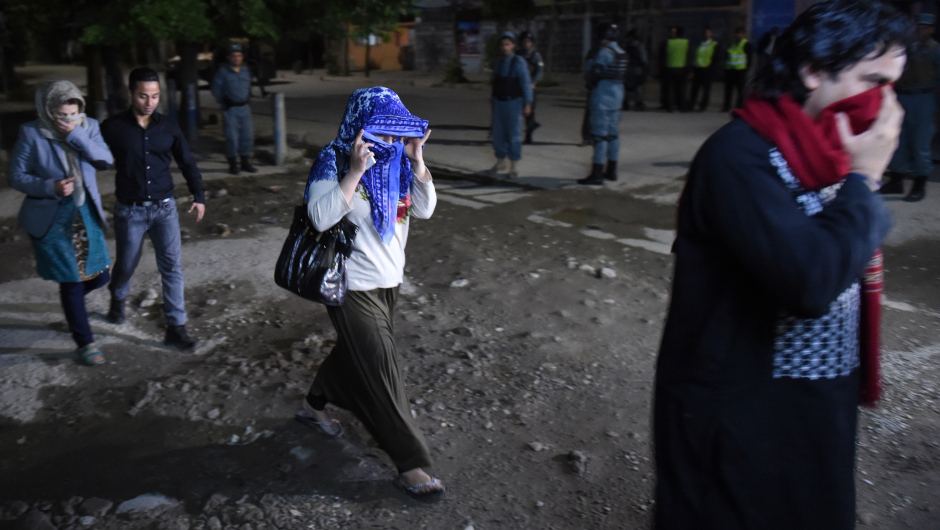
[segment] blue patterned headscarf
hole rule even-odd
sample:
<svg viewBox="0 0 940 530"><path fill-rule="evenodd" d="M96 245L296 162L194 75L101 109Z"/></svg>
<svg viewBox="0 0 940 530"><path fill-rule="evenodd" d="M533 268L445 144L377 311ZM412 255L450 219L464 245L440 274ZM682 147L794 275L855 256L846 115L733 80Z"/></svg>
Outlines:
<svg viewBox="0 0 940 530"><path fill-rule="evenodd" d="M336 139L321 150L310 171L305 198L306 203L310 184L315 181L336 181L348 172L352 145L360 130L375 135L387 135L409 137L423 137L428 127L428 121L417 118L407 110L396 93L384 86L355 90L348 101L346 111ZM388 144L373 142L376 164L366 171L360 182L366 192L370 205L373 224L385 244L390 243L394 234L399 201L407 198L412 180L412 169L410 160Z"/></svg>

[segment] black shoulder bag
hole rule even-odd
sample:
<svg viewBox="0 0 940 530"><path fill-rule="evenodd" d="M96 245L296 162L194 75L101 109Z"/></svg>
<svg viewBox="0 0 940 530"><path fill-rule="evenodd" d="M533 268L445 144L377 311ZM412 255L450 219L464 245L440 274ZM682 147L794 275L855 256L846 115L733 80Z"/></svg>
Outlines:
<svg viewBox="0 0 940 530"><path fill-rule="evenodd" d="M354 240L358 232L358 227L344 217L337 224L323 232L318 232L309 218L306 205L302 204L295 208L293 221L277 262L274 276L276 284L304 298L330 306L341 306L345 300L348 287L346 261L352 252Z"/></svg>

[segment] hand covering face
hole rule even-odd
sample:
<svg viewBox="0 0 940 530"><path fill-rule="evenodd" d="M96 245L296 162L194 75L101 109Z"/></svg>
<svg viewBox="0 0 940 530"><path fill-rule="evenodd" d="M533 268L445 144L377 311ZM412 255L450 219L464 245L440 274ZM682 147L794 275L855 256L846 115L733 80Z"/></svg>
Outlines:
<svg viewBox="0 0 940 530"><path fill-rule="evenodd" d="M320 151L308 177L308 185L314 181L339 181L349 170L349 162L352 144L361 129L371 138L380 135L420 138L426 133L428 121L416 117L407 110L396 93L384 86L355 90L349 99L345 115L336 139ZM403 153L403 144L396 142L391 144L370 139L376 163L366 171L360 182L370 203L373 225L385 244L389 244L394 234L399 202L407 200L413 176L410 160Z"/></svg>
<svg viewBox="0 0 940 530"><path fill-rule="evenodd" d="M71 82L66 80L57 80L41 86L37 89L35 99L38 116L41 124L40 129L46 138L57 143L64 153L69 177L73 178L74 189L73 196L76 206L83 206L85 199L85 192L83 180L83 175L77 152L69 144L64 141L65 137L57 128L55 124L57 120L70 124L75 124L85 129L89 127L84 113L85 107L85 101L80 90ZM70 100L78 100L79 114L63 117L57 117L59 109Z"/></svg>

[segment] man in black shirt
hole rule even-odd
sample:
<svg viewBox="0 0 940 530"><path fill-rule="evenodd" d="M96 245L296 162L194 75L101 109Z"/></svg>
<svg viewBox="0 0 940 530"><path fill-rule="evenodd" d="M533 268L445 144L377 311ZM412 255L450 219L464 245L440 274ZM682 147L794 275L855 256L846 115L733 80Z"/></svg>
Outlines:
<svg viewBox="0 0 940 530"><path fill-rule="evenodd" d="M195 200L187 212L195 211L197 223L205 213L204 193L199 172L184 137L176 124L155 111L161 97L158 74L149 68L139 68L132 71L129 78L132 105L129 109L105 121L101 127L103 137L114 155L116 171L116 202L113 222L116 238L116 259L109 288L112 294L108 320L118 324L124 322L124 301L129 290L129 282L141 256L144 234L148 232L156 254L157 267L162 277L164 310L167 326L165 344L184 350L192 349L197 342L189 337L185 329L187 318L184 301L184 281L180 262L181 238L172 177L169 166L171 159L175 159Z"/></svg>

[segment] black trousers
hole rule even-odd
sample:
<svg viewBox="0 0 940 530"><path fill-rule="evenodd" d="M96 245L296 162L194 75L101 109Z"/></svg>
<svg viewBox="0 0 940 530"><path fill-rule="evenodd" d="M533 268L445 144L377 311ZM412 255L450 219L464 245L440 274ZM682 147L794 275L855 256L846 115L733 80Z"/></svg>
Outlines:
<svg viewBox="0 0 940 530"><path fill-rule="evenodd" d="M533 97L531 105L531 111L529 116L525 117L525 130L526 138L531 139L531 135L533 131L537 128L535 116L537 97L535 90L533 90Z"/></svg>
<svg viewBox="0 0 940 530"><path fill-rule="evenodd" d="M60 299L70 331L78 347L81 348L95 341L90 327L85 302L86 294L107 284L110 279L110 272L106 270L94 278L83 282L64 282L59 284Z"/></svg>
<svg viewBox="0 0 940 530"><path fill-rule="evenodd" d="M744 95L746 83L747 70L742 70L726 69L724 73L725 77L724 81L725 89L723 110L731 110L732 91L737 91L734 108L739 108L743 107Z"/></svg>
<svg viewBox="0 0 940 530"><path fill-rule="evenodd" d="M702 93L701 103L697 105L700 110L704 110L708 107L710 100L710 95L713 77L713 73L711 68L701 68L697 67L693 69L693 78L689 104L690 108L695 108L698 101L698 97L700 90Z"/></svg>
<svg viewBox="0 0 940 530"><path fill-rule="evenodd" d="M685 86L687 71L685 68L667 68L666 83L667 81L666 99L664 103L665 110L686 110L685 93Z"/></svg>

